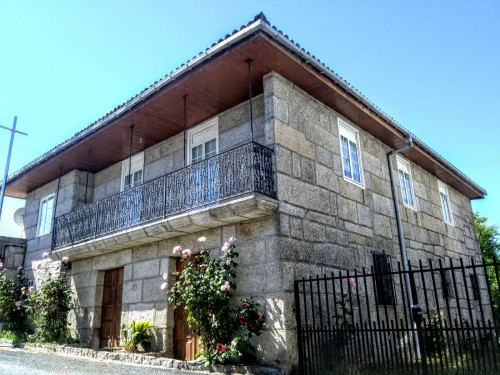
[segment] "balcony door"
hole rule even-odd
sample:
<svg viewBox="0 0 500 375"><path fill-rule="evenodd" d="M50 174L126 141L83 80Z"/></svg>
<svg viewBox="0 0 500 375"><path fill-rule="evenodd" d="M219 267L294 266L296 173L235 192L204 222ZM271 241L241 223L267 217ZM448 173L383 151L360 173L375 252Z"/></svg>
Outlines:
<svg viewBox="0 0 500 375"><path fill-rule="evenodd" d="M105 271L102 305L101 331L100 338L100 348L107 348L118 347L120 344L121 321L122 303L123 277L124 267Z"/></svg>
<svg viewBox="0 0 500 375"><path fill-rule="evenodd" d="M215 118L195 127L188 132L188 138L187 157L188 163L193 165L189 183L190 200L193 207L203 204L205 202L218 199L217 180L218 182L218 162L214 160L206 163L198 163L215 155L219 154L218 118Z"/></svg>
<svg viewBox="0 0 500 375"><path fill-rule="evenodd" d="M127 226L135 224L141 220L142 200L142 193L140 189L132 189L143 183L144 156L144 152L142 152L122 161L122 167L121 190L123 192L121 199L121 205L122 225Z"/></svg>

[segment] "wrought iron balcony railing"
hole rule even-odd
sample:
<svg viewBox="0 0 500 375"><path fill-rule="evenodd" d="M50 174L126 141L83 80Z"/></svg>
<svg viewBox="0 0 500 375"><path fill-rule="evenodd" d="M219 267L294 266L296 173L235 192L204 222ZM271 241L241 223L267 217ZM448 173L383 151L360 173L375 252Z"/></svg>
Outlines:
<svg viewBox="0 0 500 375"><path fill-rule="evenodd" d="M250 142L173 172L97 202L85 206L55 219L53 230L52 248L56 249L127 229L148 222L162 220L168 216L251 192L257 192L274 198L276 196L272 164L272 150L255 142Z"/></svg>

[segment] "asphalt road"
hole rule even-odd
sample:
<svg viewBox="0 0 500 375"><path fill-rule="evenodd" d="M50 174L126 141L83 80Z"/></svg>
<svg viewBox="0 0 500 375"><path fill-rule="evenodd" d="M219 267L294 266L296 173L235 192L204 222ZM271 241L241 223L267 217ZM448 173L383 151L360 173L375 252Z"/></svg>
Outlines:
<svg viewBox="0 0 500 375"><path fill-rule="evenodd" d="M208 374L203 372L196 372L162 368L123 364L111 361L103 361L92 359L59 355L54 353L33 349L13 349L4 347L0 347L0 375L109 375L163 375L167 374L186 375L195 375Z"/></svg>

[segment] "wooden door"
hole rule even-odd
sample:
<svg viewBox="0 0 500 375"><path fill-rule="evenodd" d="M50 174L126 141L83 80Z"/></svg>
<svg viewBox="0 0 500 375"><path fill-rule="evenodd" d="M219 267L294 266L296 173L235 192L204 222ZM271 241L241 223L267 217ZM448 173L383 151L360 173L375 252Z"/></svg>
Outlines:
<svg viewBox="0 0 500 375"><path fill-rule="evenodd" d="M198 341L198 336L193 333L193 328L190 328L187 321L187 315L184 308L184 305L183 305L175 309L174 318L175 318L174 333L174 358L181 360L195 360L195 354L199 353ZM180 259L177 259L177 271L181 272L183 268Z"/></svg>
<svg viewBox="0 0 500 375"><path fill-rule="evenodd" d="M105 271L102 307L101 331L100 342L100 348L105 348L118 347L120 344L121 320L122 301L123 277L124 267Z"/></svg>

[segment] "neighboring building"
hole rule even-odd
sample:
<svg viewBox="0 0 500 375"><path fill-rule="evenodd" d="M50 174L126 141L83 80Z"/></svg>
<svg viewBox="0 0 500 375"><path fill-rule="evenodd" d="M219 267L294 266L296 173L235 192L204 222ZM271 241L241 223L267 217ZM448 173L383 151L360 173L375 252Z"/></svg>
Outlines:
<svg viewBox="0 0 500 375"><path fill-rule="evenodd" d="M26 249L26 240L22 238L18 238L10 237L0 236L0 261L2 264L2 266L5 270L7 275L12 276L16 274L18 270L18 267L23 266L25 257Z"/></svg>
<svg viewBox="0 0 500 375"><path fill-rule="evenodd" d="M207 236L207 245L215 254L230 236L238 237L239 269L237 297L256 297L267 316L268 327L258 341L259 354L264 361L276 363L290 370L297 362L293 288L294 278L371 266L379 252L400 259L400 250L386 153L408 144L408 133L342 79L268 23L262 14L253 20L119 107L12 175L8 178L6 194L26 199L25 223L27 242L25 269L30 271L46 250L54 261L69 255L72 261L71 279L77 305L70 327L73 334L93 347L118 345L120 324L146 318L157 326L153 348L181 358L189 358L189 339L177 331L173 310L160 287L163 272L175 272L178 259L171 252L176 244L196 249L198 236ZM409 260L451 257L480 257L470 200L484 197L485 191L418 139L413 138L413 147L392 158ZM252 113L249 104L248 57L251 61Z"/></svg>

